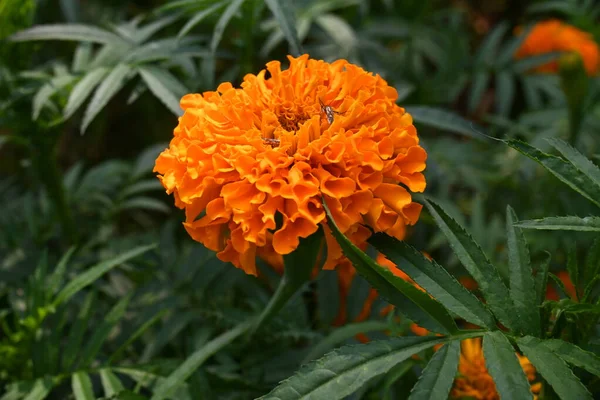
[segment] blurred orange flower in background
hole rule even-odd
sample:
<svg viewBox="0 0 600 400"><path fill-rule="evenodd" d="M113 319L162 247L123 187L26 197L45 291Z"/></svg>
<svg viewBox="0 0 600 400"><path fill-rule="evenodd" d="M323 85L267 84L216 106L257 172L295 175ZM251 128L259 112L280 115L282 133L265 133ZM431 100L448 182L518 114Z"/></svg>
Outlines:
<svg viewBox="0 0 600 400"><path fill-rule="evenodd" d="M186 219L184 226L192 238L217 253L219 259L230 262L250 274L256 274L256 255L274 262L298 248L299 240L315 233L321 224L324 228L328 255L325 268L334 268L343 258L340 248L328 229L322 202L324 198L341 231L355 244L365 243L372 230L402 239L407 225L417 223L422 206L413 202L409 191L420 192L425 189L424 171L427 154L421 146L411 116L396 104L397 92L380 77L344 60L329 63L304 56L296 58L289 57L291 67L282 71L279 61L268 62L266 70L245 76L241 88L235 88L229 83L222 83L215 92L185 95L180 103L185 112L180 118L169 147L158 158L154 169L167 192L174 194L176 206L185 209Z"/></svg>
<svg viewBox="0 0 600 400"><path fill-rule="evenodd" d="M592 35L588 33L556 19L549 20L537 23L515 54L515 58L523 58L553 52L573 52L578 53L581 57L588 75L594 75L598 73L600 69L600 50ZM558 61L553 61L534 69L538 72L558 72ZM521 32L523 28L519 28L516 32Z"/></svg>
<svg viewBox="0 0 600 400"><path fill-rule="evenodd" d="M486 369L481 338L465 339L461 344L461 352L458 370L459 370L459 375L455 380L451 393L451 398L455 399L466 398L480 400L496 400L500 398L493 379ZM529 382L536 380L536 370L527 358L517 353L516 354ZM538 393L541 389L541 383L534 383L531 387L532 393Z"/></svg>

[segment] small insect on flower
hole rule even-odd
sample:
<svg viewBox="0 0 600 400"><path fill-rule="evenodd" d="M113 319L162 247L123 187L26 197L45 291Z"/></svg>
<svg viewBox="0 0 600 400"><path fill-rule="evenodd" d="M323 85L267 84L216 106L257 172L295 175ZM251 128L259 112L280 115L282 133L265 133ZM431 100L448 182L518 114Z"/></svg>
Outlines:
<svg viewBox="0 0 600 400"><path fill-rule="evenodd" d="M261 137L262 140L267 144L273 146L279 146L280 142L280 140L272 138L265 138Z"/></svg>
<svg viewBox="0 0 600 400"><path fill-rule="evenodd" d="M321 112L325 114L328 122L330 124L332 124L334 120L334 114L341 114L341 113L332 109L332 107L324 104L320 98L319 101L321 108Z"/></svg>

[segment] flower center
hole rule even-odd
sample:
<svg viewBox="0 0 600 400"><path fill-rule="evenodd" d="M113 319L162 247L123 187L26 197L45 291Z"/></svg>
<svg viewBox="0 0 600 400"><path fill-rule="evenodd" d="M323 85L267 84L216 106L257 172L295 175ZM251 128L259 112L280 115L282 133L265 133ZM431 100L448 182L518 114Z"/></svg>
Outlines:
<svg viewBox="0 0 600 400"><path fill-rule="evenodd" d="M303 113L295 114L297 113L284 113L279 115L278 120L282 128L289 132L294 132L298 130L300 124L308 120L309 116Z"/></svg>

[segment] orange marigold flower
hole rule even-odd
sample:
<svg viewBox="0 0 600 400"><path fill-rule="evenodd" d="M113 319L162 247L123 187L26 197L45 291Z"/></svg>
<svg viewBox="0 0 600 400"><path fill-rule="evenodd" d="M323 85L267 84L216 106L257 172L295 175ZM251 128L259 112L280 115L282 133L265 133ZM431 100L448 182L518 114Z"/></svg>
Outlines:
<svg viewBox="0 0 600 400"><path fill-rule="evenodd" d="M426 151L421 147L411 116L396 104L397 92L380 77L344 60L327 63L304 55L297 58L289 57L290 67L283 71L279 61L268 62L266 69L256 75L246 74L240 88L234 88L231 83L222 83L215 92L185 95L180 102L185 114L180 118L169 147L156 160L155 170L167 192L174 194L176 207L185 208L186 220L184 226L193 239L216 251L221 260L230 262L250 274L256 274L255 257L274 260L297 249L300 239L315 233L320 225L324 227L328 258L324 268L334 268L342 257L341 250L327 226L322 200L326 201L340 230L356 244L364 243L373 231L403 237L406 226L417 222L422 206L413 202L410 192L424 191Z"/></svg>
<svg viewBox="0 0 600 400"><path fill-rule="evenodd" d="M581 57L588 75L594 75L598 73L600 69L600 51L598 46L591 34L580 30L557 19L553 19L537 23L515 54L516 58L528 57L558 51L569 51L578 53ZM553 61L534 69L539 72L558 72L558 63Z"/></svg>
<svg viewBox="0 0 600 400"><path fill-rule="evenodd" d="M485 361L483 351L481 338L465 339L461 345L461 352L458 370L459 370L459 375L455 380L453 388L451 392L451 398L455 399L466 398L480 400L496 400L500 399L493 379L489 374L485 365ZM536 379L536 371L534 367L526 357L516 353L520 363L530 383ZM532 393L539 393L541 387L541 383L534 383L531 387Z"/></svg>

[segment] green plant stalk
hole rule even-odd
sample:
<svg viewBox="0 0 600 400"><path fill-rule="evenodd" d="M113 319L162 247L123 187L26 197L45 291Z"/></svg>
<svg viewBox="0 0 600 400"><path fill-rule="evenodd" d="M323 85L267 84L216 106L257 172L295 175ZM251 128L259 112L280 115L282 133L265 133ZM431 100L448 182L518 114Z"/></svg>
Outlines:
<svg viewBox="0 0 600 400"><path fill-rule="evenodd" d="M320 226L317 231L305 239L301 239L299 246L295 251L284 257L284 261L285 267L284 274L274 294L263 311L250 329L249 338L263 325L276 315L287 303L291 298L304 284L310 280L311 273L318 259L324 241L322 228Z"/></svg>
<svg viewBox="0 0 600 400"><path fill-rule="evenodd" d="M63 177L58 165L56 150L57 141L52 132L47 132L41 129L36 135L33 141L32 154L34 162L37 167L37 172L42 184L45 188L51 201L53 204L63 229L70 243L74 244L77 243L77 232L74 220L67 199L63 182Z"/></svg>

